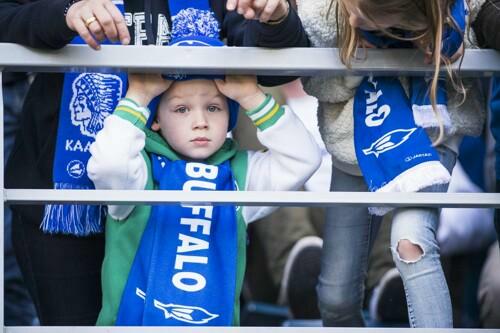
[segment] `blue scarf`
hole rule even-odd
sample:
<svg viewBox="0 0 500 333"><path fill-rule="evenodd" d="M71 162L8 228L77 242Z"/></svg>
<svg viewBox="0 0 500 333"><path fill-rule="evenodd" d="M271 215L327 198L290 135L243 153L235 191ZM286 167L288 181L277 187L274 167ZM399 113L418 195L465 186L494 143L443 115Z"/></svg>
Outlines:
<svg viewBox="0 0 500 333"><path fill-rule="evenodd" d="M104 73L65 73L59 113L58 131L53 169L53 180L55 189L95 189L94 185L88 177L86 167L90 157L89 148L94 141L96 134L103 128L104 119L112 113L120 98L124 97L127 87L127 75L123 73L112 74ZM75 204L49 204L45 206L45 211L41 227L44 232L51 233L71 234L81 236L102 232L102 221L105 215L104 207L95 205ZM72 40L70 44L86 44L79 36ZM119 3L114 3L123 14L124 11L123 2ZM107 40L104 44L111 44Z"/></svg>
<svg viewBox="0 0 500 333"><path fill-rule="evenodd" d="M190 326L194 325L225 326L231 325L233 317L236 283L237 239L236 211L234 206L217 206L160 205L154 206L141 240L123 294L115 325L144 326ZM171 161L162 156L152 155L152 163L153 177L160 190L202 190L235 191L235 185L229 161L217 166L180 160Z"/></svg>
<svg viewBox="0 0 500 333"><path fill-rule="evenodd" d="M398 79L389 77L365 77L357 89L354 99L354 143L358 163L370 191L387 192L415 192L436 184L449 183L450 175L446 168L440 164L438 155L423 128L438 126L437 125L428 94L428 80L424 77L410 77L409 98L406 94ZM445 26L443 36L442 54L452 56L462 44L466 13L464 0L457 0L451 8L451 14L461 31L457 31L449 26ZM371 32L361 31L362 37L377 47L411 47L411 43L398 41L388 37L377 35ZM438 84L437 95L438 112L442 115L445 129L452 125L447 112L447 99L445 83L442 79ZM369 207L370 213L377 215L383 215L392 209L384 207Z"/></svg>

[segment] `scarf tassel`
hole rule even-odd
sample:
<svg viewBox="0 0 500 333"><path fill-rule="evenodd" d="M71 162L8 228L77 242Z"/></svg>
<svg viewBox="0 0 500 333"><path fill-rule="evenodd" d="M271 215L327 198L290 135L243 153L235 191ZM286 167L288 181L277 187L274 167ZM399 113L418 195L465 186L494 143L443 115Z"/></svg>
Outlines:
<svg viewBox="0 0 500 333"><path fill-rule="evenodd" d="M44 217L40 227L45 233L52 234L69 234L77 236L86 236L103 232L103 225L102 220L106 214L104 206L96 205L70 204L47 204L45 207ZM55 189L93 189L87 186L78 186L74 184L62 183L55 183Z"/></svg>

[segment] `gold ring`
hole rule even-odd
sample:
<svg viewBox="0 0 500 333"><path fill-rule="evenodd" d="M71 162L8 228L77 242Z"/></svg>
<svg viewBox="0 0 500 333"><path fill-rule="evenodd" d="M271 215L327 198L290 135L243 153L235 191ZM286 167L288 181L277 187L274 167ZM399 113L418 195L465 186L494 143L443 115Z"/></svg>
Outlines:
<svg viewBox="0 0 500 333"><path fill-rule="evenodd" d="M97 21L97 18L94 16L92 16L84 20L84 23L87 28L92 22Z"/></svg>

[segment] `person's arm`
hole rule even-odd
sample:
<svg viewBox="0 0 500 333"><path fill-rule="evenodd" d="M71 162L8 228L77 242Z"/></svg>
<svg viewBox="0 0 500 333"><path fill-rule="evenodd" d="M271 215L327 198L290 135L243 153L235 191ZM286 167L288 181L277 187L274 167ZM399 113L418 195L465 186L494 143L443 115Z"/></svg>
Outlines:
<svg viewBox="0 0 500 333"><path fill-rule="evenodd" d="M94 183L96 189L131 190L140 190L145 189L148 178L148 168L146 162L147 156L144 150L146 136L144 131L150 112L147 107L151 100L168 88L170 82L163 79L158 75L130 75L129 86L126 97L119 102L113 114L105 119L103 129L97 134L95 142L91 145L90 150L91 155L87 167L89 177ZM134 209L135 205L110 205L107 212L116 220L124 220Z"/></svg>
<svg viewBox="0 0 500 333"><path fill-rule="evenodd" d="M258 139L267 149L263 151L249 152L245 191L282 191L299 190L319 167L321 163L321 151L314 139L297 116L286 106L279 106L271 95L266 95L253 83L245 77L235 78L228 76L224 87L220 80L216 82L220 91L227 96L239 102L256 126ZM244 206L242 213L247 223L254 221L272 212L276 207L260 207Z"/></svg>
<svg viewBox="0 0 500 333"><path fill-rule="evenodd" d="M311 135L300 120L288 106L279 106L271 95L265 101L258 109L247 112L258 129L257 134L258 139L267 149L263 151L249 152L248 167L246 181L246 191L288 191L299 190L321 165L321 151ZM271 213L277 207L263 207L245 206L242 211L245 221L249 223L259 219ZM273 110L278 110L276 114L272 115Z"/></svg>
<svg viewBox="0 0 500 333"><path fill-rule="evenodd" d="M309 41L296 10L291 5L287 5L287 10L284 16L273 22L264 23L257 20L247 20L235 11L231 11L227 12L224 18L222 30L222 35L227 38L227 44L230 46L260 47L273 48L298 47L310 47ZM296 77L282 76L259 76L259 84L266 86L274 86L286 83L296 79Z"/></svg>
<svg viewBox="0 0 500 333"><path fill-rule="evenodd" d="M124 98L120 101L113 114L105 119L103 129L97 134L95 142L90 147L91 156L87 166L89 178L93 181L96 189L105 190L141 190L145 188L147 182L148 170L143 152L146 137L144 131L145 121L149 116L149 110L138 105L134 100ZM108 213L116 220L124 220L134 209L135 205L108 205Z"/></svg>
<svg viewBox="0 0 500 333"><path fill-rule="evenodd" d="M69 29L65 20L64 11L70 0L42 0L25 3L4 0L0 2L0 34L0 42L5 42L18 43L26 46L38 48L49 48L56 49L61 48L70 42L72 38L76 36L76 33Z"/></svg>
<svg viewBox="0 0 500 333"><path fill-rule="evenodd" d="M480 47L487 48L492 48L500 50L500 0L487 0L482 6L472 25Z"/></svg>

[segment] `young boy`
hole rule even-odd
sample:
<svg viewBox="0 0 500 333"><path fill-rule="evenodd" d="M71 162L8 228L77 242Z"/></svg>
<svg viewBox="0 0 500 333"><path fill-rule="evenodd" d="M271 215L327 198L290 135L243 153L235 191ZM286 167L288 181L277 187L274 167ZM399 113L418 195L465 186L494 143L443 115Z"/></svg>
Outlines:
<svg viewBox="0 0 500 333"><path fill-rule="evenodd" d="M97 189L227 190L270 191L298 190L318 167L321 158L318 146L300 121L288 107L278 105L271 96L264 94L259 88L254 77L227 77L223 80L196 79L173 82L154 75L130 75L127 96L120 101L113 115L108 117L90 150L92 156L88 164L88 172ZM239 299L245 266L246 225L272 212L273 207L195 206L184 205L136 206L108 206L108 219L106 225L106 246L102 272L103 304L97 325L195 325L226 326L239 324ZM226 138L227 133L234 126L238 110L237 101L258 128L258 138L268 149L264 151L240 151L233 140ZM151 113L146 107L155 96L161 95L157 114L150 131L145 126Z"/></svg>

